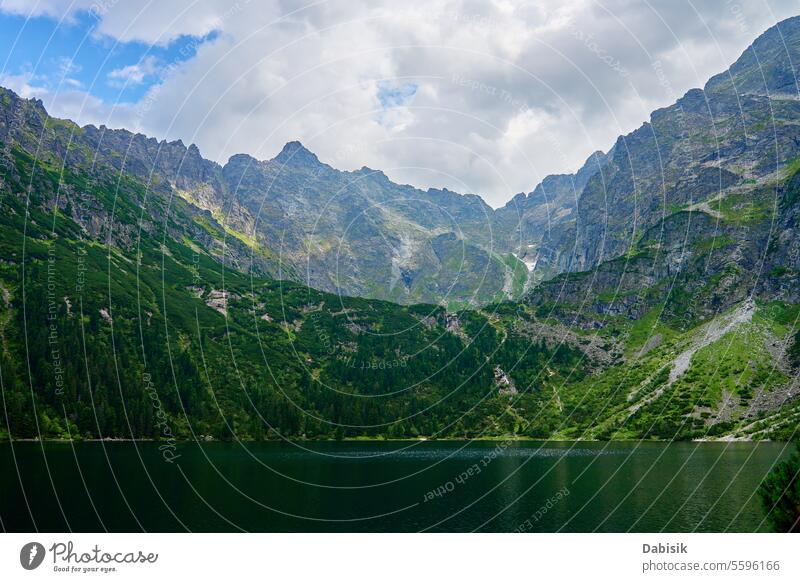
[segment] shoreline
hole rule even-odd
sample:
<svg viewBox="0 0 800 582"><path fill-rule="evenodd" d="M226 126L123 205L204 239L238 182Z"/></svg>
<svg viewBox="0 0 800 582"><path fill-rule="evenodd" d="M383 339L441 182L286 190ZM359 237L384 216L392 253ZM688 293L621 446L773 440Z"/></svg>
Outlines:
<svg viewBox="0 0 800 582"><path fill-rule="evenodd" d="M564 442L611 443L677 443L681 442L704 443L749 443L772 442L791 442L789 441L775 441L768 439L753 440L749 439L740 440L712 439L671 440L661 439L617 439L539 438L511 436L460 438L455 437L433 438L428 437L406 438L389 438L355 437L339 439L330 438L308 439L239 439L223 440L211 438L197 439L116 438L90 439L25 438L15 439L2 438L0 444L23 443L71 444L88 443L165 443L170 442L174 445L188 444L219 443L329 443L333 442L346 443L415 442L544 442L560 443Z"/></svg>

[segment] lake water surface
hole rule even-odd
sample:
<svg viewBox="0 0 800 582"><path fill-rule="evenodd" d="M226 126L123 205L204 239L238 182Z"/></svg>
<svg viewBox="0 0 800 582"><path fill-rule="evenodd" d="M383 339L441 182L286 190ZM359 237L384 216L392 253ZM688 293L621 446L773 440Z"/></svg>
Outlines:
<svg viewBox="0 0 800 582"><path fill-rule="evenodd" d="M0 445L0 523L5 531L393 531L568 531L572 532L679 531L755 531L768 529L755 491L766 474L791 448L781 443L432 442L192 443L178 445L176 461L166 462L156 443L107 442L70 444L29 442Z"/></svg>

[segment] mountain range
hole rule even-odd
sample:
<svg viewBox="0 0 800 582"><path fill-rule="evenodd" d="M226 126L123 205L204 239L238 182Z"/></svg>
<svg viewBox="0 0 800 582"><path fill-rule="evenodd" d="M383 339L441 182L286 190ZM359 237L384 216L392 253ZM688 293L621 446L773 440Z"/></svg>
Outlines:
<svg viewBox="0 0 800 582"><path fill-rule="evenodd" d="M299 142L291 142L272 160L261 161L245 154L233 155L224 166L203 158L197 146L158 140L123 130L78 125L49 117L40 101L21 99L11 91L2 90L3 137L47 158L51 154L70 153L50 160L74 171L119 172L146 185L157 196L179 198L191 208L192 232L221 257L221 246L228 246L233 268L262 275L286 277L332 293L389 300L404 304L426 302L458 307L481 305L506 299L519 299L535 278L539 244L564 224L571 223L580 191L607 161L602 151L592 155L575 175L549 175L529 194L519 194L504 207L494 211L479 196L435 189L423 190L393 183L380 170L339 171L322 162ZM212 241L199 231L211 222L228 236ZM554 274L544 260L538 272ZM83 225L86 217L72 216Z"/></svg>
<svg viewBox="0 0 800 582"><path fill-rule="evenodd" d="M651 116L639 129L617 139L608 152L595 152L575 174L551 176L495 211L478 196L395 184L379 170L340 171L322 162L299 142L291 142L271 161L236 154L223 166L203 158L198 148L104 127L82 126L49 116L41 103L0 88L0 289L5 306L0 322L0 371L7 417L1 424L10 435L288 437L373 436L520 436L584 438L782 438L800 418L794 370L800 363L795 321L800 314L800 97L796 77L800 54L800 16L780 22L760 36L729 69Z"/></svg>

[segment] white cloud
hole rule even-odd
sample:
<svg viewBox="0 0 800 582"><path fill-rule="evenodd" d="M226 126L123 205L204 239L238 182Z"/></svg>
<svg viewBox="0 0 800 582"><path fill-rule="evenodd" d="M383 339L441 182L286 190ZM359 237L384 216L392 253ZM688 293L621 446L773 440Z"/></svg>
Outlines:
<svg viewBox="0 0 800 582"><path fill-rule="evenodd" d="M95 25L94 33L111 37L122 42L137 41L154 44L166 44L183 35L200 37L219 28L224 16L239 12L239 7L259 4L251 0L238 0L232 4L226 0L193 0L171 1L134 0L0 0L0 11L29 18L43 16L59 19L72 23L78 13L88 14Z"/></svg>
<svg viewBox="0 0 800 582"><path fill-rule="evenodd" d="M109 72L108 76L109 84L113 86L118 87L141 85L145 80L158 72L159 68L157 64L156 58L151 55L144 58L138 63L115 69Z"/></svg>
<svg viewBox="0 0 800 582"><path fill-rule="evenodd" d="M5 74L0 75L0 85L12 90L25 99L40 98L48 94L47 90L34 82L34 76L30 73L22 73L17 75Z"/></svg>
<svg viewBox="0 0 800 582"><path fill-rule="evenodd" d="M382 169L395 181L480 193L495 206L520 191L529 191L545 174L572 171L595 149L609 149L617 135L637 128L654 108L667 105L690 88L703 85L709 76L725 69L760 32L797 10L794 0L758 0L734 5L713 0L662 0L643 4L620 0L545 1L423 0L402 3L361 0L302 1L298 0L165 2L97 0L95 32L118 40L165 44L182 35L202 36L216 30L213 40L197 44L196 56L160 72L162 79L136 106L110 106L85 97L83 101L51 99L57 115L68 111L83 121L129 124L152 135L197 142L204 154L224 162L232 153L245 152L264 158L274 156L286 141L298 139L329 163L347 169L369 166ZM40 13L53 16L93 5L82 1L46 0L35 5ZM141 63L112 73L111 79L135 84L151 74ZM380 87L402 87L415 84L413 99L387 104ZM29 2L2 0L2 10L30 11Z"/></svg>

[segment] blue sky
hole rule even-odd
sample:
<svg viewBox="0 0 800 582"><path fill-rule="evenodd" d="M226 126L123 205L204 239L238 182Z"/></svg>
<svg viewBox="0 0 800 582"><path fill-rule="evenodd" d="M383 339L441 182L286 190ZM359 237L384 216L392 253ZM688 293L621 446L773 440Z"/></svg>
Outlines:
<svg viewBox="0 0 800 582"><path fill-rule="evenodd" d="M184 34L165 46L153 45L141 42L122 42L96 32L96 18L87 12L79 12L65 22L46 16L30 18L0 12L0 55L2 59L2 74L8 76L32 75L32 84L52 90L80 89L108 103L139 101L153 84L159 83L166 68L194 58L198 44L210 39L211 34L199 39Z"/></svg>
<svg viewBox="0 0 800 582"><path fill-rule="evenodd" d="M386 108L401 106L407 104L415 94L419 86L414 83L405 83L401 85L392 84L384 81L378 84L378 97L382 106Z"/></svg>

